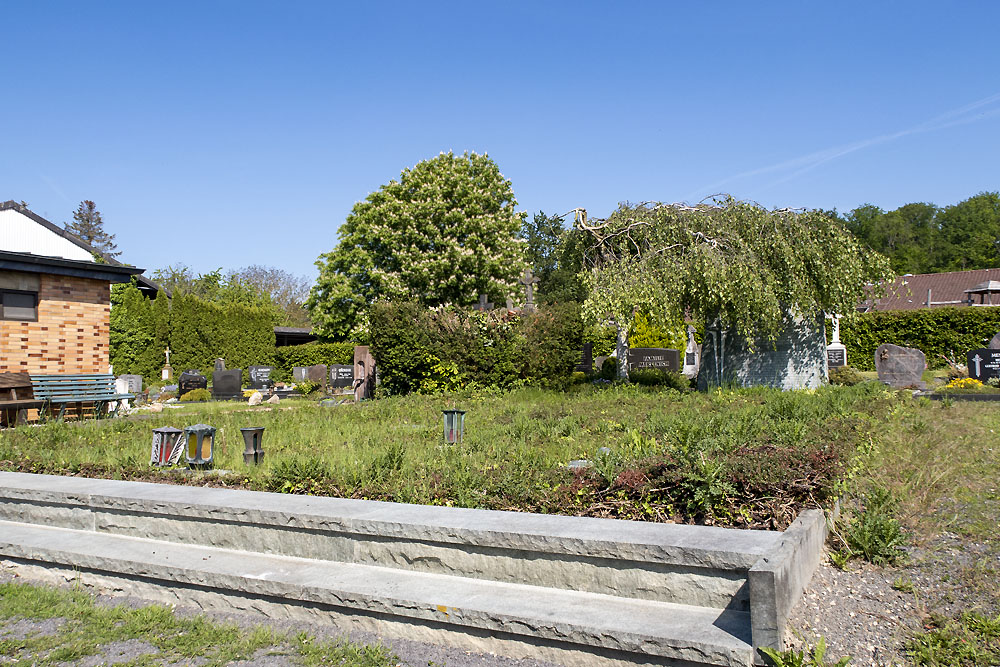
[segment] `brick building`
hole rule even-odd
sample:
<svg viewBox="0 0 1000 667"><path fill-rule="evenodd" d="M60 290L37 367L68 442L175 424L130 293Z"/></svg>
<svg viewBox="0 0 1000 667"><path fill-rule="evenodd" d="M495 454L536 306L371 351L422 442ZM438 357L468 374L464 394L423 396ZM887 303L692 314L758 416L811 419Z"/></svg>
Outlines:
<svg viewBox="0 0 1000 667"><path fill-rule="evenodd" d="M75 373L101 373L109 371L109 345L110 285L127 281L144 270L113 262L101 263L93 261L96 251L77 237L35 214L22 205L10 201L0 204L0 372Z"/></svg>

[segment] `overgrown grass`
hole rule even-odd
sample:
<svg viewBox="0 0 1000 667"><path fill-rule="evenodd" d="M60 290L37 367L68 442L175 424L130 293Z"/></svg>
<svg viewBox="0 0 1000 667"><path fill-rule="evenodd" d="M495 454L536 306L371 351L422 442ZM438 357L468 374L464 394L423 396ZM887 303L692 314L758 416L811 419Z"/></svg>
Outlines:
<svg viewBox="0 0 1000 667"><path fill-rule="evenodd" d="M973 612L968 612L953 620L940 619L936 621L937 627L919 635L910 641L907 646L910 659L917 665L929 667L970 667L1000 665L1000 616L992 618Z"/></svg>
<svg viewBox="0 0 1000 667"><path fill-rule="evenodd" d="M9 470L234 486L262 490L447 505L663 521L670 520L768 528L785 527L803 506L814 506L843 491L860 456L898 412L906 410L904 399L872 382L852 387L827 387L814 392L786 392L764 389L685 393L660 388L580 386L569 394L527 389L501 394L487 392L395 397L352 406L324 407L305 401L285 401L276 408L249 409L233 404L192 405L139 419L78 423L51 423L0 432L0 467ZM165 425L182 426L202 421L217 427L216 466L231 473L215 480L153 470L147 466L152 428ZM243 442L238 428L264 425L265 463L257 469L242 464ZM441 409L454 406L468 410L463 444L442 445ZM591 468L573 473L565 465L576 458L592 461Z"/></svg>
<svg viewBox="0 0 1000 667"><path fill-rule="evenodd" d="M342 665L346 667L387 667L398 664L398 659L382 645L361 645L346 641L319 641L305 633L290 637L262 626L247 630L232 624L217 623L204 616L180 617L167 607L156 605L135 608L98 606L90 595L82 591L57 589L16 583L2 583L0 587L0 619L63 619L55 633L50 635L30 634L25 638L0 640L0 653L10 666L55 665L102 653L102 645L139 638L154 647L155 651L137 658L128 664L162 664L197 660L201 666L224 665L236 660L247 660L260 650L293 655L304 665Z"/></svg>

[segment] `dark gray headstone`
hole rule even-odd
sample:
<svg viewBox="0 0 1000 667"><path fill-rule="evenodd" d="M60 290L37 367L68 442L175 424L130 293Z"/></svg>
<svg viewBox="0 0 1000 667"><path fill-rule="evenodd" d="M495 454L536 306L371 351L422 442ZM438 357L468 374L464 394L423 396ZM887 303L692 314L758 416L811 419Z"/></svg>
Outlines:
<svg viewBox="0 0 1000 667"><path fill-rule="evenodd" d="M117 379L125 381L127 385L126 393L137 394L142 392L143 379L141 375L131 374L122 374L124 375L119 375Z"/></svg>
<svg viewBox="0 0 1000 667"><path fill-rule="evenodd" d="M968 369L969 377L984 382L992 378L1000 377L1000 349L983 348L970 351L967 354Z"/></svg>
<svg viewBox="0 0 1000 667"><path fill-rule="evenodd" d="M326 365L320 364L316 365L308 366L307 378L309 381L321 385L325 385L328 370Z"/></svg>
<svg viewBox="0 0 1000 667"><path fill-rule="evenodd" d="M1000 332L998 332L991 340L987 346L988 349L1000 349Z"/></svg>
<svg viewBox="0 0 1000 667"><path fill-rule="evenodd" d="M274 369L272 366L248 366L249 382L249 386L253 389L260 390L269 388L273 383L270 376Z"/></svg>
<svg viewBox="0 0 1000 667"><path fill-rule="evenodd" d="M182 396L190 391L197 389L205 389L208 385L207 378L195 370L188 370L182 373L178 381L178 396Z"/></svg>
<svg viewBox="0 0 1000 667"><path fill-rule="evenodd" d="M629 370L636 370L650 368L675 372L680 370L680 351L664 348L634 348L629 350L628 357Z"/></svg>
<svg viewBox="0 0 1000 667"><path fill-rule="evenodd" d="M329 367L329 386L335 389L344 388L349 388L353 387L354 381L354 369L353 365L334 364Z"/></svg>
<svg viewBox="0 0 1000 667"><path fill-rule="evenodd" d="M883 344L876 349L874 359L879 381L895 388L913 388L924 389L926 385L921 379L923 373L926 368L926 361L924 353L918 349L899 346L891 344Z"/></svg>
<svg viewBox="0 0 1000 667"><path fill-rule="evenodd" d="M573 371L586 373L588 374L593 372L593 367L594 363L593 358L593 343L585 343L581 352L581 356L580 360L575 367Z"/></svg>
<svg viewBox="0 0 1000 667"><path fill-rule="evenodd" d="M228 369L230 370L216 371L213 374L213 384L212 391L213 397L217 400L230 400L238 398L242 398L242 369Z"/></svg>
<svg viewBox="0 0 1000 667"><path fill-rule="evenodd" d="M305 382L308 378L308 367L301 367L297 366L292 368L292 374L293 382Z"/></svg>

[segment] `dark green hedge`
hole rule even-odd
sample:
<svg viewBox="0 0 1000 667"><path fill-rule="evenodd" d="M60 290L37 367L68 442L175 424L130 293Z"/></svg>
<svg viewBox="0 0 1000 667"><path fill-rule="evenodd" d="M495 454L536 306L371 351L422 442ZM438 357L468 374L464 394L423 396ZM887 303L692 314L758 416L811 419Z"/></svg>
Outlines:
<svg viewBox="0 0 1000 667"><path fill-rule="evenodd" d="M329 365L334 364L353 364L355 343L350 342L326 343L313 342L300 345L276 347L274 359L275 369L271 377L277 381L292 381L292 368L298 366L307 366L319 364Z"/></svg>
<svg viewBox="0 0 1000 667"><path fill-rule="evenodd" d="M379 369L380 387L390 394L452 390L467 386L471 383L504 389L520 384L564 388L569 385L582 342L583 327L578 304L572 303L544 306L536 313L519 315L500 310L482 313L453 309L429 309L414 303L381 303L373 306L370 312L372 351Z"/></svg>
<svg viewBox="0 0 1000 667"><path fill-rule="evenodd" d="M879 345L886 343L917 348L924 352L929 368L939 368L947 365L942 354L963 364L968 350L984 347L1000 329L1000 308L974 307L944 307L920 310L875 312L860 314L851 322L843 321L841 328L841 340L847 348L849 365L861 370L874 370L874 352Z"/></svg>

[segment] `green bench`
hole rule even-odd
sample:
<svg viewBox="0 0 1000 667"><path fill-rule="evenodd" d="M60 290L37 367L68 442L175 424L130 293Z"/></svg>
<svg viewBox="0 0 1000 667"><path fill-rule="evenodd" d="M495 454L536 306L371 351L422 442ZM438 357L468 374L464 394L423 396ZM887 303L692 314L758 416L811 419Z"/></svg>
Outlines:
<svg viewBox="0 0 1000 667"><path fill-rule="evenodd" d="M93 404L94 414L97 419L106 414L112 416L117 413L122 399L135 399L135 394L118 394L115 388L115 377L110 374L94 374L54 375L30 374L34 399L43 403L39 411L39 416L49 416L58 407L58 418L63 418L68 405L75 405L82 418L83 404ZM114 403L114 409L108 409Z"/></svg>

